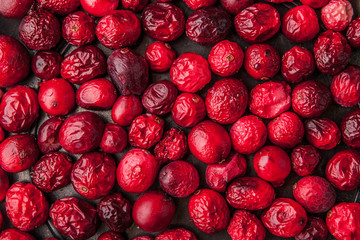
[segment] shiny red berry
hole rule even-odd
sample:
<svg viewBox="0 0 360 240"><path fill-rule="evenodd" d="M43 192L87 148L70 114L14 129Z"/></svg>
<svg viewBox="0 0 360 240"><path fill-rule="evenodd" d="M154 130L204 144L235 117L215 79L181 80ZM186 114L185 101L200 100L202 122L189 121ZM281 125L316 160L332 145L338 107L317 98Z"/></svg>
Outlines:
<svg viewBox="0 0 360 240"><path fill-rule="evenodd" d="M330 0L300 0L302 4L307 5L313 8L320 8L326 5L329 1Z"/></svg>
<svg viewBox="0 0 360 240"><path fill-rule="evenodd" d="M244 9L250 6L254 3L254 0L220 0L222 7L230 13L234 15L236 15L242 11Z"/></svg>
<svg viewBox="0 0 360 240"><path fill-rule="evenodd" d="M42 124L41 124L39 129L38 132L37 141L40 151L45 154L47 153L56 151L60 149L61 147L59 139L59 134L60 128L63 122L62 118L56 117L52 117L47 120Z"/></svg>
<svg viewBox="0 0 360 240"><path fill-rule="evenodd" d="M327 118L320 118L316 119L312 119L306 120L304 124L305 128L305 133L306 137L310 144L311 144L317 148L327 150L333 149L340 142L341 138L341 133L336 123L331 120Z"/></svg>
<svg viewBox="0 0 360 240"><path fill-rule="evenodd" d="M315 170L315 169L319 163L321 158L321 156L319 152L316 148L311 145L299 145L293 149L291 156L292 168L295 173L300 176L312 175Z"/></svg>
<svg viewBox="0 0 360 240"><path fill-rule="evenodd" d="M60 15L67 15L70 13L74 12L80 5L80 0L36 0L40 7L42 7L56 13Z"/></svg>
<svg viewBox="0 0 360 240"><path fill-rule="evenodd" d="M195 10L200 8L209 7L215 4L216 2L216 0L182 0L193 10Z"/></svg>
<svg viewBox="0 0 360 240"><path fill-rule="evenodd" d="M360 47L360 17L358 17L350 23L348 28L347 31L346 36L349 42L353 47L358 48Z"/></svg>
<svg viewBox="0 0 360 240"><path fill-rule="evenodd" d="M125 240L125 238L119 234L111 231L107 231L109 232L105 232L100 235L97 239L98 240Z"/></svg>
<svg viewBox="0 0 360 240"><path fill-rule="evenodd" d="M126 126L130 125L132 121L142 113L143 109L143 107L139 98L133 95L125 96L122 95L117 99L112 108L111 116L113 121L121 126Z"/></svg>
<svg viewBox="0 0 360 240"><path fill-rule="evenodd" d="M57 52L49 50L45 51L44 49L44 51L40 51L36 52L32 60L32 65L31 65L33 73L38 77L42 79L52 79L58 77L60 74L60 67L62 59L61 55Z"/></svg>
<svg viewBox="0 0 360 240"><path fill-rule="evenodd" d="M324 24L326 28L335 31L340 31L338 32L345 30L348 25L351 21L354 13L353 10L352 6L350 2L346 0L330 0L329 3L324 6L321 10L321 19Z"/></svg>
<svg viewBox="0 0 360 240"><path fill-rule="evenodd" d="M36 240L36 238L30 234L19 230L18 229L10 228L12 229L7 229L2 231L0 235L0 239L3 240Z"/></svg>
<svg viewBox="0 0 360 240"><path fill-rule="evenodd" d="M346 115L345 116L342 120L341 125L342 138L345 144L354 148L360 148L360 109L356 109Z"/></svg>
<svg viewBox="0 0 360 240"><path fill-rule="evenodd" d="M81 5L84 9L87 12L92 15L96 17L102 17L109 14L118 7L120 0L80 0Z"/></svg>
<svg viewBox="0 0 360 240"><path fill-rule="evenodd" d="M122 6L127 9L131 10L135 12L139 12L148 4L148 0L122 0Z"/></svg>
<svg viewBox="0 0 360 240"><path fill-rule="evenodd" d="M31 7L34 2L34 0L1 0L0 5L0 14L5 17L8 18L23 18L27 13Z"/></svg>
<svg viewBox="0 0 360 240"><path fill-rule="evenodd" d="M164 72L169 70L172 64L176 58L176 54L175 52L168 43L158 41L153 43L148 46L145 52L145 57L149 64L151 70L157 72Z"/></svg>
<svg viewBox="0 0 360 240"><path fill-rule="evenodd" d="M122 151L126 148L127 144L127 132L120 126L116 124L108 123L105 126L105 128L100 145L101 150L107 153L118 153Z"/></svg>
<svg viewBox="0 0 360 240"><path fill-rule="evenodd" d="M234 212L232 219L231 219L227 229L228 234L230 235L233 240L264 240L266 236L266 230L260 220L253 214L245 210L238 210Z"/></svg>
<svg viewBox="0 0 360 240"><path fill-rule="evenodd" d="M326 240L328 235L328 230L325 222L322 218L310 216L308 219L308 222L305 228L304 228L302 232L295 236L295 240L312 240L310 239L317 240Z"/></svg>
<svg viewBox="0 0 360 240"><path fill-rule="evenodd" d="M186 229L182 228L171 228L173 229L168 229L159 234L155 239L156 240L197 240L197 239L194 233ZM137 239L140 240L150 240L148 239Z"/></svg>
<svg viewBox="0 0 360 240"><path fill-rule="evenodd" d="M95 34L96 26L94 19L84 12L80 11L77 11L66 16L63 21L62 26L62 35L65 40L69 43L76 46L82 46L90 43L94 41L96 36Z"/></svg>

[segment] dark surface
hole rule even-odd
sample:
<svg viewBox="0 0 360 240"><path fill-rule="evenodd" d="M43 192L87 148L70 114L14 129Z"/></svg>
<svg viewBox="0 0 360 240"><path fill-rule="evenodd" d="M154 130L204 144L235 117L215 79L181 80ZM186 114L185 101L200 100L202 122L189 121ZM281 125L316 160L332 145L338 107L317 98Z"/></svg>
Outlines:
<svg viewBox="0 0 360 240"><path fill-rule="evenodd" d="M194 232L199 240L232 240L226 231L213 235L208 235L201 232L190 222L189 215L187 209L188 198L181 199L174 199L177 209L173 220L170 227L184 227ZM178 55L185 52L195 52L207 58L212 46L201 46L189 39L183 33L182 37L170 43ZM18 39L18 26L21 20L14 20L6 19L0 16L0 34L9 35ZM292 47L296 45L290 41L279 31L275 36L266 42L272 45L279 50L281 55ZM67 239L58 233L49 220L48 223L31 232L38 239L43 239L54 236L60 239ZM301 178L292 172L290 176L287 178L284 186L276 189L276 197L288 197L293 198L292 193L292 185ZM76 193L71 184L57 191L45 194L48 201L51 204L57 199L69 196L74 196L84 199ZM321 151L322 159L316 171L316 175L324 176L326 164L336 151L348 148L341 142L336 148L331 151ZM332 118L339 125L343 116L355 108L343 108L338 105L334 104L322 116ZM207 188L205 180L205 173L206 165L201 162L188 153L183 160L193 163L199 171L200 175L200 188ZM249 91L257 84L262 82L251 78L242 67L239 73L233 76L243 80ZM359 201L357 197L357 191L343 192L337 191L337 203ZM146 46L155 41L143 33L134 49L144 57ZM8 174L11 183L19 181L31 181L29 170L16 174ZM317 70L310 78L321 82L329 87L332 79L330 76L323 74ZM76 48L68 44L63 40L55 49L65 56ZM140 235L147 235L134 224L126 231L127 238L131 239ZM227 39L239 43L244 50L250 45L241 40L233 28L231 33ZM288 9L300 4L298 0L293 3L288 3L280 5L274 5L279 11L282 17ZM170 80L168 72L161 74L150 72L150 81L155 82L165 79ZM116 184L112 192L122 192L133 204L139 195L126 193ZM40 79L36 78L34 75L30 75L26 81L22 83L38 89L37 83ZM185 12L186 18L193 12L185 5L183 1L177 0L173 2ZM252 166L252 161L253 155L246 156L248 163L248 168L246 176L254 176L256 175ZM360 50L353 49L351 64L360 65ZM111 117L111 110L107 111L95 111L107 122L112 122ZM170 113L162 117L166 122L165 126L166 130L172 127L176 127L171 118ZM41 120L35 123L30 133L36 134L40 123L47 119L47 115L41 112ZM206 90L212 86L215 81L222 78L213 74L212 82L205 87L200 93L202 97L205 97ZM97 233L90 239L96 239L102 232L110 230L103 223ZM97 41L94 43L101 48L108 57L113 51L106 48ZM354 16L358 16L360 9L360 1L352 1L353 5L357 10ZM303 44L296 44L306 48L312 51L314 41ZM121 158L130 148L129 146L121 153L116 155L116 161L119 162ZM0 206L2 214L6 216L5 209L5 202L3 201ZM160 189L158 179L150 189ZM285 239L273 236L268 233L266 239ZM5 217L5 228L11 227L9 220ZM273 80L283 80L281 74L278 74ZM74 155L73 160L79 159L79 155ZM100 200L94 201L85 200L95 204ZM191 129L186 127L185 132L188 133ZM84 111L79 106L76 111ZM320 24L322 32L324 30L323 24ZM259 217L262 212L255 212ZM316 10L320 21L319 10ZM325 213L317 216L325 217ZM156 236L156 232L148 235ZM245 114L250 114L247 108ZM225 126L228 130L232 126ZM304 138L303 144L307 143ZM296 85L291 85L292 89ZM32 56L35 52L31 51ZM335 239L330 236L329 239ZM266 120L266 124L270 121Z"/></svg>

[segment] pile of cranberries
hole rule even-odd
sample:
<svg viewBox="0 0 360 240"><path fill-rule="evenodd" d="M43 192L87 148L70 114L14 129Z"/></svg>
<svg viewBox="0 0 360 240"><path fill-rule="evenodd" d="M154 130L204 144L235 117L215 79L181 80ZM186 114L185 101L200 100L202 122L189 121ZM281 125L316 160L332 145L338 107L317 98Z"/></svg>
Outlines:
<svg viewBox="0 0 360 240"><path fill-rule="evenodd" d="M291 238L298 240L327 240L331 235L340 240L360 240L360 205L356 197L360 182L360 67L354 64L360 56L360 17L355 19L352 3L348 0L177 0L0 0L0 21L18 28L18 36L0 35L0 197L3 202L0 217L0 240L66 239L133 240L255 240Z"/></svg>

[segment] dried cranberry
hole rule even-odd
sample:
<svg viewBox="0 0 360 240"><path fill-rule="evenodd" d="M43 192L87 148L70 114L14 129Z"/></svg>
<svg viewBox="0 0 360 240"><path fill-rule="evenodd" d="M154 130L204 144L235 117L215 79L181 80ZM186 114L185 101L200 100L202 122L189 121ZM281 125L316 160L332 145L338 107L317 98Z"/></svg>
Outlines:
<svg viewBox="0 0 360 240"><path fill-rule="evenodd" d="M45 154L47 153L56 151L60 149L61 147L59 139L59 134L60 128L63 122L63 120L57 117L52 117L44 122L40 127L38 131L37 141L40 151Z"/></svg>
<svg viewBox="0 0 360 240"><path fill-rule="evenodd" d="M179 160L183 158L187 152L188 148L188 143L186 135L183 131L176 128L171 128L171 129L165 132L163 137L161 141L156 145L154 150L155 158L161 163L159 164L164 163L170 160L174 161L175 160Z"/></svg>
<svg viewBox="0 0 360 240"><path fill-rule="evenodd" d="M118 183L122 189L128 192L135 193L141 193L146 191L153 183L157 175L159 167L158 163L155 158L151 153L146 150L142 149L132 149L125 154L122 158L118 166L117 171L117 179Z"/></svg>
<svg viewBox="0 0 360 240"><path fill-rule="evenodd" d="M205 233L209 234L213 234L221 231L225 229L228 224L230 217L230 212L225 200L220 194L212 190L207 189L203 189L198 191L190 198L188 206L188 210L190 215L190 219L195 225L198 229Z"/></svg>
<svg viewBox="0 0 360 240"><path fill-rule="evenodd" d="M17 228L23 231L29 231L34 229L38 227L43 224L47 220L49 209L49 205L44 196L43 193L32 184L30 183L19 182L12 185L7 192L6 197L6 204L5 204L7 216L8 216L12 224Z"/></svg>
<svg viewBox="0 0 360 240"><path fill-rule="evenodd" d="M96 17L102 17L109 14L118 7L119 3L120 0L80 0L81 4L85 11L92 15Z"/></svg>
<svg viewBox="0 0 360 240"><path fill-rule="evenodd" d="M117 232L123 232L132 225L131 212L132 207L130 201L125 198L124 196L119 193L114 193L109 195L108 195L101 200L97 205L97 213L99 217L112 231Z"/></svg>
<svg viewBox="0 0 360 240"><path fill-rule="evenodd" d="M62 35L65 40L69 43L76 46L82 46L90 43L94 41L96 36L95 33L96 25L94 19L84 12L80 11L72 13L65 17L62 24Z"/></svg>
<svg viewBox="0 0 360 240"><path fill-rule="evenodd" d="M7 230L3 230L0 235L0 240L36 240L36 238L30 234L25 232L23 232L17 229L5 229Z"/></svg>
<svg viewBox="0 0 360 240"><path fill-rule="evenodd" d="M155 239L156 240L197 240L195 234L188 230L183 228L174 228L172 229L168 229L159 234Z"/></svg>
<svg viewBox="0 0 360 240"><path fill-rule="evenodd" d="M326 224L324 220L318 217L309 216L307 224L305 228L304 228L302 232L295 236L295 240L326 240L328 235L328 230Z"/></svg>
<svg viewBox="0 0 360 240"><path fill-rule="evenodd" d="M182 0L193 10L195 10L200 8L209 7L215 4L216 2L216 0Z"/></svg>
<svg viewBox="0 0 360 240"><path fill-rule="evenodd" d="M292 168L295 173L300 176L312 175L315 169L319 163L321 158L321 156L319 152L316 148L311 145L298 145L297 147L293 149L291 156Z"/></svg>
<svg viewBox="0 0 360 240"><path fill-rule="evenodd" d="M149 236L140 236L132 239L133 240L153 240L155 239Z"/></svg>
<svg viewBox="0 0 360 240"><path fill-rule="evenodd" d="M302 206L294 200L287 198L277 198L269 208L262 213L261 219L266 228L273 234L277 236L284 237L294 237L302 231L306 225L307 221L307 216L306 212Z"/></svg>
<svg viewBox="0 0 360 240"><path fill-rule="evenodd" d="M80 47L73 51L64 58L61 64L61 76L72 83L77 84L81 84L92 79L100 76L106 73L106 59L104 53L100 49L92 45Z"/></svg>
<svg viewBox="0 0 360 240"><path fill-rule="evenodd" d="M358 17L358 18L354 20L350 23L348 28L347 31L346 36L349 42L353 47L360 48L360 17Z"/></svg>
<svg viewBox="0 0 360 240"><path fill-rule="evenodd" d="M173 4L169 3L151 3L144 8L142 15L142 25L145 33L156 40L163 41L172 41L180 37L183 33L185 29L185 18L182 10Z"/></svg>
<svg viewBox="0 0 360 240"><path fill-rule="evenodd" d="M80 0L36 0L39 5L39 6L54 12L60 15L67 15L70 13L74 12L80 5Z"/></svg>
<svg viewBox="0 0 360 240"><path fill-rule="evenodd" d="M105 232L100 235L97 239L100 240L125 240L125 238L124 238L119 234L114 232L108 231L109 232Z"/></svg>
<svg viewBox="0 0 360 240"><path fill-rule="evenodd" d="M254 43L258 43L263 42L271 38L277 33L280 28L281 24L279 12L275 8L268 4L262 3L256 3L241 11L235 18L235 24L236 30L239 36L244 40L248 42Z"/></svg>
<svg viewBox="0 0 360 240"><path fill-rule="evenodd" d="M250 6L254 3L254 0L220 0L222 7L230 13L234 15L235 15L239 14L242 10Z"/></svg>
<svg viewBox="0 0 360 240"><path fill-rule="evenodd" d="M329 150L334 148L341 140L341 133L336 123L329 119L325 118L319 118L317 119L310 119L306 121L304 125L305 129L306 137L310 144L311 144L317 148L325 150Z"/></svg>
<svg viewBox="0 0 360 240"><path fill-rule="evenodd" d="M157 232L167 227L170 223L175 213L175 205L172 199L164 193L160 191L150 191L140 196L136 201L133 207L132 216L135 222L139 227L145 231L150 232Z"/></svg>
<svg viewBox="0 0 360 240"><path fill-rule="evenodd" d="M300 0L302 4L307 5L313 8L320 8L326 5L327 3L328 5L329 0Z"/></svg>
<svg viewBox="0 0 360 240"><path fill-rule="evenodd" d="M153 43L148 46L145 52L145 57L149 64L151 70L157 72L164 72L169 70L172 64L176 58L176 54L175 52L168 43L158 41Z"/></svg>
<svg viewBox="0 0 360 240"><path fill-rule="evenodd" d="M350 191L355 189L360 186L360 152L356 150L349 149L347 150L343 150L336 153L330 160L327 164L326 169L326 177L334 186L342 191Z"/></svg>
<svg viewBox="0 0 360 240"><path fill-rule="evenodd" d="M122 0L122 6L127 9L129 9L135 12L139 12L140 11L147 5L148 1L149 0Z"/></svg>
<svg viewBox="0 0 360 240"><path fill-rule="evenodd" d="M40 51L36 52L32 60L32 70L36 76L42 79L50 79L58 77L60 74L60 66L62 59L61 55L57 52L49 50L45 51Z"/></svg>
<svg viewBox="0 0 360 240"><path fill-rule="evenodd" d="M94 206L82 200L72 197L67 197L60 199L56 200L52 206L49 214L52 221L58 231L68 237L78 240L82 240L87 239L94 235L96 231L98 223L96 212Z"/></svg>
<svg viewBox="0 0 360 240"><path fill-rule="evenodd" d="M0 14L5 17L8 18L23 18L27 13L31 7L34 1L35 0L1 0L0 3Z"/></svg>
<svg viewBox="0 0 360 240"><path fill-rule="evenodd" d="M227 229L228 234L230 235L233 240L264 240L266 235L266 231L263 225L259 219L253 214L245 210L238 210L234 212L232 219L231 219Z"/></svg>
<svg viewBox="0 0 360 240"><path fill-rule="evenodd" d="M342 138L345 144L354 148L360 148L360 110L356 109L349 113L343 118L340 127L341 125Z"/></svg>
<svg viewBox="0 0 360 240"><path fill-rule="evenodd" d="M142 113L143 107L139 98L133 95L128 95L130 96L121 96L117 99L112 108L112 111L111 116L114 122L115 122L121 126L126 126L130 125L133 120Z"/></svg>
<svg viewBox="0 0 360 240"><path fill-rule="evenodd" d="M118 153L125 149L127 145L127 132L120 126L116 124L109 123L105 125L105 129L102 138L100 145L101 150L107 153Z"/></svg>
<svg viewBox="0 0 360 240"><path fill-rule="evenodd" d="M348 25L351 21L353 16L353 9L350 2L346 0L330 0L330 2L321 9L321 19L324 24L326 28L335 31L341 31L345 30Z"/></svg>
<svg viewBox="0 0 360 240"><path fill-rule="evenodd" d="M3 201L5 199L6 193L9 187L9 179L6 173L1 169L0 170L0 201ZM1 223L0 225L0 230L1 228Z"/></svg>

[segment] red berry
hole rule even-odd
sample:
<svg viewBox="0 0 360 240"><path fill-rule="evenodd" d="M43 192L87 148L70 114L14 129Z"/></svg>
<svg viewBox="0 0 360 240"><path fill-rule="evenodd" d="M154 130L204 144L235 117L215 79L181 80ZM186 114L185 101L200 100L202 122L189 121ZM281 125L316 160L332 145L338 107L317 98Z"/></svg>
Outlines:
<svg viewBox="0 0 360 240"><path fill-rule="evenodd" d="M319 118L317 119L312 119L306 120L304 125L305 127L305 131L308 142L317 148L325 150L329 150L334 148L340 142L341 138L341 133L336 123L331 120L327 118Z"/></svg>
<svg viewBox="0 0 360 240"><path fill-rule="evenodd" d="M176 54L175 52L168 43L158 41L153 43L148 46L145 52L145 57L149 64L151 70L157 72L164 72L169 70L172 64L176 58Z"/></svg>
<svg viewBox="0 0 360 240"><path fill-rule="evenodd" d="M195 10L200 8L209 7L215 4L216 2L216 0L182 0L193 10Z"/></svg>
<svg viewBox="0 0 360 240"><path fill-rule="evenodd" d="M5 17L8 18L23 18L27 13L31 7L34 1L35 0L1 0L0 3L0 14Z"/></svg>
<svg viewBox="0 0 360 240"><path fill-rule="evenodd" d="M98 240L125 240L125 238L124 238L119 234L114 232L108 231L109 232L105 232L100 235L97 239Z"/></svg>
<svg viewBox="0 0 360 240"><path fill-rule="evenodd" d="M231 14L236 15L242 11L244 9L250 6L254 3L254 0L220 0L220 2L223 8L229 12Z"/></svg>
<svg viewBox="0 0 360 240"><path fill-rule="evenodd" d="M353 16L353 9L350 2L346 0L330 0L330 2L321 9L321 19L327 29L333 30L336 31L341 31L345 30L348 25L351 21Z"/></svg>
<svg viewBox="0 0 360 240"><path fill-rule="evenodd" d="M118 7L119 3L119 0L80 0L81 4L85 11L92 15L96 17L102 17L109 14Z"/></svg>
<svg viewBox="0 0 360 240"><path fill-rule="evenodd" d="M36 238L30 234L25 232L23 232L17 229L11 228L13 229L7 229L2 231L0 235L0 239L3 240L36 240Z"/></svg>
<svg viewBox="0 0 360 240"><path fill-rule="evenodd" d="M57 52L49 50L47 51L40 51L36 52L32 60L32 70L36 76L42 79L52 79L58 77L60 74L60 66L62 59L61 55Z"/></svg>
<svg viewBox="0 0 360 240"><path fill-rule="evenodd" d="M316 148L311 145L298 145L297 147L293 149L291 156L292 168L295 173L300 176L312 175L320 161L321 157L319 152Z"/></svg>
<svg viewBox="0 0 360 240"><path fill-rule="evenodd" d="M295 0L264 0L271 3L273 3L278 4L288 2L292 2Z"/></svg>
<svg viewBox="0 0 360 240"><path fill-rule="evenodd" d="M45 154L47 153L56 151L60 149L61 147L59 140L59 134L60 128L63 122L63 120L57 117L52 117L45 121L40 127L38 131L37 141L40 151Z"/></svg>
<svg viewBox="0 0 360 240"><path fill-rule="evenodd" d="M133 120L142 113L143 109L143 107L139 98L133 95L125 96L122 95L117 99L112 108L112 112L111 114L112 120L121 126L126 126L130 125Z"/></svg>
<svg viewBox="0 0 360 240"><path fill-rule="evenodd" d="M80 0L36 0L39 5L39 6L54 12L60 15L67 15L75 11L80 5Z"/></svg>
<svg viewBox="0 0 360 240"><path fill-rule="evenodd" d="M90 43L94 41L96 36L95 34L96 26L94 19L84 12L80 11L77 11L66 16L62 24L62 35L65 40L69 43L76 46L82 46Z"/></svg>
<svg viewBox="0 0 360 240"><path fill-rule="evenodd" d="M155 239L149 236L140 236L132 239L133 240L153 240Z"/></svg>
<svg viewBox="0 0 360 240"><path fill-rule="evenodd" d="M329 0L300 0L302 4L307 5L313 8L320 8L326 5L327 3L328 5Z"/></svg>
<svg viewBox="0 0 360 240"><path fill-rule="evenodd" d="M233 240L264 240L266 236L266 231L263 225L259 219L253 214L247 211L243 210L239 210L235 211L233 216L228 226L227 231Z"/></svg>
<svg viewBox="0 0 360 240"><path fill-rule="evenodd" d="M159 234L155 239L156 240L197 240L195 234L190 231L183 228L174 228L172 229L168 229ZM142 239L145 240L147 239Z"/></svg>
<svg viewBox="0 0 360 240"><path fill-rule="evenodd" d="M148 1L149 0L122 0L122 6L127 9L129 9L135 12L139 12L147 5Z"/></svg>
<svg viewBox="0 0 360 240"><path fill-rule="evenodd" d="M342 120L341 125L342 138L345 144L354 148L360 148L360 110L356 109L346 115L345 116Z"/></svg>
<svg viewBox="0 0 360 240"><path fill-rule="evenodd" d="M360 48L360 17L358 17L358 18L354 20L350 23L348 28L347 31L346 36L349 42L353 47Z"/></svg>
<svg viewBox="0 0 360 240"><path fill-rule="evenodd" d="M310 216L307 223L306 227L304 228L302 232L295 236L295 240L322 240L326 240L328 235L328 230L326 224L324 220L318 217L314 217Z"/></svg>
<svg viewBox="0 0 360 240"><path fill-rule="evenodd" d="M118 153L122 151L126 148L127 144L127 132L120 126L116 124L108 123L105 126L105 128L100 145L101 150L107 153Z"/></svg>
<svg viewBox="0 0 360 240"><path fill-rule="evenodd" d="M6 173L1 169L0 170L0 201L3 201L5 199L6 193L9 187L9 179ZM1 225L0 228L1 230Z"/></svg>

